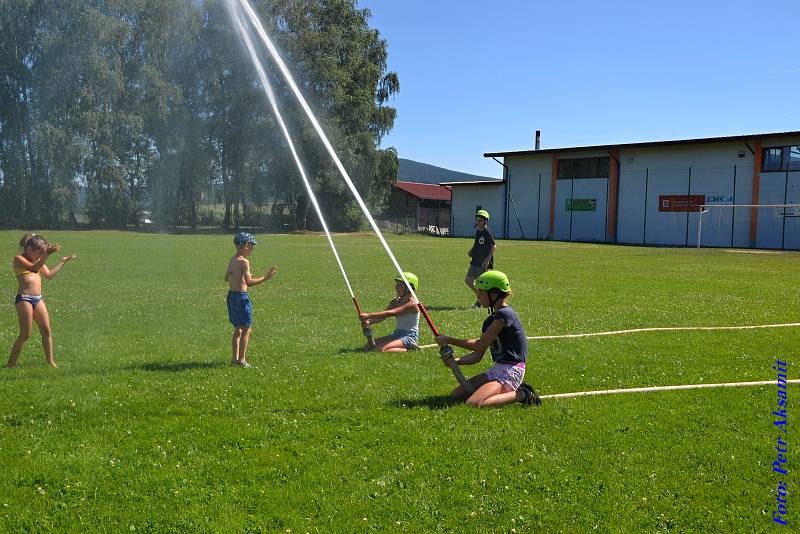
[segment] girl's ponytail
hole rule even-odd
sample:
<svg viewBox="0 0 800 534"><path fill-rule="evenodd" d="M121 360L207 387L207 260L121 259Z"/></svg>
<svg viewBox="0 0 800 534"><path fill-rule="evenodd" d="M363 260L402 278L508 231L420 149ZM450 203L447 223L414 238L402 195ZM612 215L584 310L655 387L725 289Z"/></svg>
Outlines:
<svg viewBox="0 0 800 534"><path fill-rule="evenodd" d="M47 246L48 244L47 240L43 237L34 233L25 233L22 237L19 243L20 246L23 250L29 247L35 248L39 248L43 246Z"/></svg>

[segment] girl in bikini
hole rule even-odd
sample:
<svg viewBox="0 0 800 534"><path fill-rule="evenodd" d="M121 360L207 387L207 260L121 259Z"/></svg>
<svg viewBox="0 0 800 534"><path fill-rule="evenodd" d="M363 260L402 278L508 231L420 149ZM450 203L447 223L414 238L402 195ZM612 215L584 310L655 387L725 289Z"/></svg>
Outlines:
<svg viewBox="0 0 800 534"><path fill-rule="evenodd" d="M24 235L20 241L22 252L13 258L13 267L18 283L18 288L15 303L18 316L20 332L11 349L11 355L5 367L11 368L16 366L18 358L24 345L31 335L33 321L39 326L46 360L51 367L57 367L53 354L53 345L48 313L41 292L41 277L53 279L65 264L75 258L74 254L64 257L50 270L45 264L49 256L60 249L60 244L51 244L42 236L33 233Z"/></svg>

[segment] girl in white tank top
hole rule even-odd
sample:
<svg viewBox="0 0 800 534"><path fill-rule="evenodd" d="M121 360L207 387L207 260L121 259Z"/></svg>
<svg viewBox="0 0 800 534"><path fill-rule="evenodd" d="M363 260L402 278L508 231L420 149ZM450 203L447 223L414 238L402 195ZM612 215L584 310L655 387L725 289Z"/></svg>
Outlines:
<svg viewBox="0 0 800 534"><path fill-rule="evenodd" d="M391 300L384 311L360 314L360 319L367 325L379 323L389 317L395 317L397 321L396 328L392 334L375 339L375 348L371 349L368 345L363 348L366 350L373 350L381 352L402 352L418 349L418 337L420 313L417 300L415 300L402 278L398 276L395 280L396 299ZM407 271L404 275L416 292L419 282L418 277Z"/></svg>

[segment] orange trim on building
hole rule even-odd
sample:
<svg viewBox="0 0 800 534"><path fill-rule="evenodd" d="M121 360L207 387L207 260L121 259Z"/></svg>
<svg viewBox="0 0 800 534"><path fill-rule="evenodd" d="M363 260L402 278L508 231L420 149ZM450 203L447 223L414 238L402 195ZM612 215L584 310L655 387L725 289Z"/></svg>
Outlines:
<svg viewBox="0 0 800 534"><path fill-rule="evenodd" d="M609 151L610 157L610 169L608 181L607 223L607 232L608 240L616 243L617 223L617 211L618 201L619 179L620 166L619 165L619 147L614 147Z"/></svg>
<svg viewBox="0 0 800 534"><path fill-rule="evenodd" d="M556 154L553 152L551 161L552 171L550 203L549 226L549 238L553 239L554 235L555 225L556 190L558 170L558 160Z"/></svg>
<svg viewBox="0 0 800 534"><path fill-rule="evenodd" d="M752 187L752 200L751 204L755 205L759 204L760 182L760 174L762 166L763 149L762 148L762 140L758 139L755 143L754 150L754 161ZM751 208L750 235L750 247L755 248L757 236L758 212L758 208Z"/></svg>

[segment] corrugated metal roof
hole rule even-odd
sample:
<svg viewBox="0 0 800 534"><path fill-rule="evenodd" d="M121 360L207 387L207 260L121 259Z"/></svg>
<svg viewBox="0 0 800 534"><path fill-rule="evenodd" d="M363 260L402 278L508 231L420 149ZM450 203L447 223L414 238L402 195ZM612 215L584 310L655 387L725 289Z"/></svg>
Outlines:
<svg viewBox="0 0 800 534"><path fill-rule="evenodd" d="M420 199L439 200L443 200L450 201L452 193L448 187L437 184L429 184L397 181L392 184L399 189L404 191Z"/></svg>
<svg viewBox="0 0 800 534"><path fill-rule="evenodd" d="M780 132L717 137L676 140L644 142L611 144L554 148L547 149L484 153L484 157L533 155L538 154L568 151L585 150L609 150L613 148L625 148L659 146L714 143L736 141L745 141L761 139L766 139L778 137L800 136L800 131L793 131L789 132Z"/></svg>

